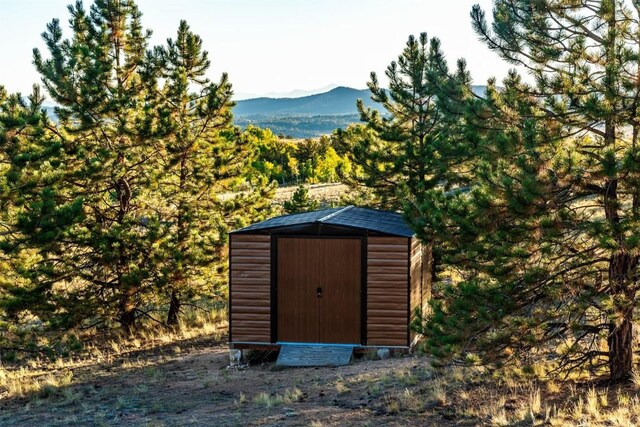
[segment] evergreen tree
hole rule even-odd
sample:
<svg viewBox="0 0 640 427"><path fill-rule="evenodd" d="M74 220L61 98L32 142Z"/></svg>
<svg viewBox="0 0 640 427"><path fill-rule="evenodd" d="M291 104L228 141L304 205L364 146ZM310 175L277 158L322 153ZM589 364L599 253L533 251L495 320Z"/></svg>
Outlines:
<svg viewBox="0 0 640 427"><path fill-rule="evenodd" d="M376 110L366 108L360 99L358 105L362 121L366 123L366 127L355 127L337 133L338 144L350 145L353 153L354 173L347 176L347 180L354 186L363 185L373 190L375 199L373 205L410 212L409 218L417 217L415 211L425 192L437 186L454 187L464 178L460 165L470 159L469 141L458 131L464 118L464 100L472 96L469 77L464 60L460 60L454 73L450 72L437 38L428 40L426 33L422 33L418 39L410 35L402 54L385 70L389 81L389 89L380 88L376 72L371 73L371 80L368 84L373 100L380 103L386 112L382 114Z"/></svg>
<svg viewBox="0 0 640 427"><path fill-rule="evenodd" d="M471 344L485 355L526 354L559 346L563 354L558 369L607 366L612 380L628 379L633 369L633 320L638 288L640 180L638 158L638 101L640 93L638 42L640 10L638 3L613 0L579 2L568 0L495 0L491 27L486 21L484 12L476 5L471 14L475 30L486 44L508 61L527 69L535 83L526 85L514 71L504 82L504 89L490 93L487 100L488 115L471 192L440 199L439 203L426 203L423 213L430 209L435 213L425 218L427 234L446 233L455 242L447 262L470 272L461 284L446 291L447 298L435 305L435 314L428 327L432 348L447 353Z"/></svg>
<svg viewBox="0 0 640 427"><path fill-rule="evenodd" d="M38 87L34 86L33 93L26 99L20 94L9 95L0 86L0 347L9 352L19 345L18 341L27 341L34 336L24 334L23 324L32 320L31 316L23 316L25 309L29 308L31 315L44 320L57 309L64 312L66 307L56 305L54 300L47 294L48 284L37 283L30 273L32 266L39 261L39 253L32 248L24 245L25 237L20 231L20 223L29 209L51 204L51 198L60 176L62 146L53 126L42 109L43 98ZM50 222L44 217L40 223L40 243L45 246L58 229L78 215L78 205L70 204L59 210L58 222Z"/></svg>
<svg viewBox="0 0 640 427"><path fill-rule="evenodd" d="M183 299L212 294L214 283L224 283L224 258L229 226L235 226L240 219L255 220L255 207L264 210L271 189L258 179L251 188L241 188L238 184L246 184L247 170L254 156L253 149L248 142L231 123L232 91L225 73L218 83L211 83L205 76L210 64L207 52L202 50L202 40L190 31L186 21L181 21L175 41L169 38L166 47L156 47L154 55L164 82L161 96L163 105L157 110L163 165L159 178L159 197L157 204L166 207L159 220L168 226L163 238L160 290L166 293L170 303L166 323L176 324ZM220 194L247 189L254 197L240 196L243 200L222 200Z"/></svg>
<svg viewBox="0 0 640 427"><path fill-rule="evenodd" d="M6 305L14 312L37 314L54 328L117 323L130 333L141 315L153 318L150 313L169 303L168 323L176 323L183 300L221 292L225 282L224 249L227 230L264 217L269 212L272 189L261 175L248 169L255 148L231 123L231 87L225 75L216 85L203 77L210 64L199 37L182 21L176 40L169 40L167 46L148 51L147 42L151 32L142 30L140 12L132 0L97 0L87 13L80 1L70 7L72 37L64 41L58 19L51 22L43 35L51 57L45 59L38 50L34 50L34 63L55 103L60 125L49 130L56 139L57 152L46 149L39 164L23 162L14 175L33 180L39 193L19 194L22 205L15 216L15 227L21 238L17 239L10 250L32 253L30 265L19 272L33 286L13 289ZM37 168L60 166L52 180Z"/></svg>
<svg viewBox="0 0 640 427"><path fill-rule="evenodd" d="M319 205L318 201L313 199L309 195L308 189L304 185L300 185L293 194L290 200L284 202L284 209L288 214L292 214L312 211L318 209Z"/></svg>
<svg viewBox="0 0 640 427"><path fill-rule="evenodd" d="M47 290L74 307L72 318L77 322L96 316L103 320L114 319L128 332L133 328L150 275L150 249L158 237L158 224L153 222L143 198L144 188L148 185L157 151L151 138L152 128L146 117L154 108L146 82L151 81L150 76L142 77L149 67L145 55L150 34L142 29L139 11L132 0L96 0L87 13L80 1L69 7L72 38L63 41L59 20L52 20L43 36L51 57L45 60L38 49L34 49L34 62L47 90L57 104L56 113L60 120L59 134L64 141L64 184L46 194L25 213L21 221L21 231L31 238L31 244L38 247L42 259L35 274L38 283L47 284ZM63 221L68 227L59 227L56 235L47 234L42 222L57 224L69 204L79 210L77 218Z"/></svg>
<svg viewBox="0 0 640 427"><path fill-rule="evenodd" d="M339 152L353 152L350 159L354 166L344 177L348 184L358 190L345 199L350 203L402 211L420 238L433 245L432 276L440 267L440 252L448 243L447 239L429 230L426 221L433 213L424 201L450 191L459 191L467 186L472 176L479 134L468 125L475 122L483 104L471 90L471 80L464 60L459 60L455 72L450 71L438 38L429 39L423 32L418 39L410 36L402 53L385 71L390 83L388 89L381 88L375 73L371 73L371 80L368 84L373 99L384 107L384 113L365 108L360 100L358 105L364 125L353 125L345 131L339 130L333 135Z"/></svg>

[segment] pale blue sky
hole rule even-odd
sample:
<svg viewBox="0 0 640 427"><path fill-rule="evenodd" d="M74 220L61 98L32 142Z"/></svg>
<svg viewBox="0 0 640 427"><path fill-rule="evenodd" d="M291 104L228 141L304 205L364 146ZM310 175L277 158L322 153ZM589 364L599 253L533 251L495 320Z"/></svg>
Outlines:
<svg viewBox="0 0 640 427"><path fill-rule="evenodd" d="M427 33L440 38L451 65L459 57L466 57L476 84L483 84L489 76L503 77L509 67L477 40L470 26L469 12L473 4L478 3L490 11L492 0L193 0L138 0L145 27L153 30L152 44L159 44L174 36L180 19L186 19L194 31L201 36L213 62L208 76L215 81L223 70L227 72L237 94L263 94L273 92L285 92L297 89L309 90L333 84L364 88L372 70L382 75L387 65L399 55L409 34ZM0 83L10 91L29 92L31 85L40 80L32 64L32 47L45 48L40 35L53 17L60 18L67 37L70 33L67 27L68 15L66 7L73 0L0 0Z"/></svg>

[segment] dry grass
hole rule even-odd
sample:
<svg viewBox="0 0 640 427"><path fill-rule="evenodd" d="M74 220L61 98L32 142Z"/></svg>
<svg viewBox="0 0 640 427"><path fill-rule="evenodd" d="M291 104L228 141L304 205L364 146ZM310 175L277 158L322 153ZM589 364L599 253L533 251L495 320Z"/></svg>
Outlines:
<svg viewBox="0 0 640 427"><path fill-rule="evenodd" d="M525 374L523 370L511 367L495 371L490 375L480 368L462 368L440 369L434 378L428 381L419 380L415 387L409 386L404 393L405 398L401 399L402 393L394 395L387 394L386 402L387 410L399 413L405 411L424 413L430 409L467 421L472 425L517 426L533 425L568 426L631 426L640 425L640 389L636 384L638 379L615 390L591 385L590 379L584 376L565 381L546 377L547 368L537 367ZM393 376L401 385L406 374L399 371ZM410 398L416 395L416 387L420 390L421 406Z"/></svg>
<svg viewBox="0 0 640 427"><path fill-rule="evenodd" d="M45 371L22 368L15 370L0 369L0 397L18 397L33 396L41 398L50 396L55 393L58 389L69 386L72 382L73 376L73 371L65 371L49 373Z"/></svg>
<svg viewBox="0 0 640 427"><path fill-rule="evenodd" d="M339 379L335 384L335 389L338 394L341 395L349 393L351 391L350 389L342 379Z"/></svg>
<svg viewBox="0 0 640 427"><path fill-rule="evenodd" d="M341 197L349 191L349 187L347 185L340 183L323 183L321 184L313 184L305 185L311 198L325 204L339 203ZM277 189L274 199L274 203L277 205L281 205L286 201L290 200L294 193L297 189L299 185L292 185L294 186L281 187Z"/></svg>
<svg viewBox="0 0 640 427"><path fill-rule="evenodd" d="M445 378L439 378L432 381L432 383L427 386L428 388L428 400L434 402L438 405L443 406L447 404L448 400L448 393L446 385L447 379Z"/></svg>
<svg viewBox="0 0 640 427"><path fill-rule="evenodd" d="M150 329L130 338L114 337L85 347L83 358L59 359L52 363L33 360L21 367L0 369L0 410L8 414L42 414L44 410L59 412L61 422L75 425L89 419L93 425L108 424L116 414L137 414L131 425L159 422L169 416L177 424L191 424L185 416L198 406L214 425L221 416L231 425L247 421L277 425L291 423L299 425L387 424L529 426L634 426L640 422L640 390L637 377L629 384L612 387L597 386L586 377L563 380L547 377L548 368L523 369L512 367L490 372L481 367L433 368L428 357L406 357L381 361L363 360L345 368L297 369L272 370L269 364L238 370L224 368L228 359L224 345L217 344L217 356L211 356L211 343L225 331L225 317L199 318L199 327L183 325L177 330ZM0 415L0 425L13 415ZM195 424L205 422L196 418Z"/></svg>
<svg viewBox="0 0 640 427"><path fill-rule="evenodd" d="M474 417L487 420L489 425L498 426L526 425L575 426L636 426L640 420L640 399L637 395L630 398L627 393L618 390L615 395L616 405L609 404L610 389L591 387L581 391L569 391L569 394L555 399L550 394L544 395L540 388L536 386L525 396L520 394L512 395L508 399L509 394L504 392L493 396L487 405L478 405L472 413ZM551 387L556 394L557 382L552 382Z"/></svg>
<svg viewBox="0 0 640 427"><path fill-rule="evenodd" d="M294 388L286 390L283 395L275 393L271 394L264 392L262 392L256 395L253 400L253 403L264 407L268 409L279 405L292 403L298 401L302 395L302 393L298 388L294 387Z"/></svg>
<svg viewBox="0 0 640 427"><path fill-rule="evenodd" d="M96 335L76 354L70 357L59 357L53 361L46 359L32 359L23 361L22 366L9 365L5 366L0 365L0 399L19 398L39 399L48 397L57 391L73 384L74 370L98 365L111 364L122 358L121 369L136 369L145 367L153 363L150 359L134 357L137 353L152 352L155 348L170 346L172 354L181 354L179 343L206 337L214 341L221 341L228 330L226 310L219 310L208 313L191 313L188 322L183 322L176 328L168 329L157 324L146 325L133 336L115 335L105 339Z"/></svg>

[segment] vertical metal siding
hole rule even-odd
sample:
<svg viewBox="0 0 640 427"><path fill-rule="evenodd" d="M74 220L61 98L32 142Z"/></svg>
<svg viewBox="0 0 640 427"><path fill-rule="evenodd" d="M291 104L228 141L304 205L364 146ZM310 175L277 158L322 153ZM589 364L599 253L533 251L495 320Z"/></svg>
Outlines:
<svg viewBox="0 0 640 427"><path fill-rule="evenodd" d="M361 340L361 242L361 238L307 237L283 237L278 237L277 265L277 317L278 341L359 344Z"/></svg>

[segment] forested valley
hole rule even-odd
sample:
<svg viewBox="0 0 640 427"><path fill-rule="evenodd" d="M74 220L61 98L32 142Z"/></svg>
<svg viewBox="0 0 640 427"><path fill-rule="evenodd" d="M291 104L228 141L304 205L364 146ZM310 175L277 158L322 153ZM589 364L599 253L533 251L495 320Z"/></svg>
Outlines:
<svg viewBox="0 0 640 427"><path fill-rule="evenodd" d="M411 328L423 337L411 357L381 361L379 378L356 365L349 379L325 369L326 384L301 376L277 391L221 366L214 382L197 379L203 405L212 386L226 426L239 422L246 412L253 422L285 424L290 412L294 423L309 424L322 417L287 408L298 404L321 408L327 386L335 396L329 424L359 423L375 416L383 423L454 425L636 425L640 420L640 378L636 366L640 237L640 3L634 0L494 0L492 12L475 5L469 14L476 36L495 54L514 67L503 80L490 79L480 94L464 59L448 59L439 38L412 34L385 71L384 84L373 71L367 83L374 106L358 100L359 122L317 138L293 139L250 124L239 126L234 120L233 75L212 76L210 55L186 21L176 22L175 36L154 47L134 0L96 0L69 6L68 22L53 18L42 35L45 49L33 49L33 63L41 78L31 94L9 93L0 86L0 399L18 412L36 396L40 408L50 398L71 406L86 399L87 378L123 354L139 354L126 369L154 384L172 384L155 365L167 357L179 367L181 347L191 346L203 368L224 348L228 311L228 232L281 214L350 205L400 212L419 238L433 249L433 292L429 309L417 312ZM68 423L124 423L129 412L142 424L164 419L170 425L183 423L164 412L123 402L122 419L109 413L99 420L89 408L78 409ZM77 387L64 363L99 360ZM331 183L341 190L330 197L313 195L309 185ZM233 380L242 378L262 392L248 398ZM35 420L27 418L0 418L0 423L30 424ZM55 103L55 121L45 112L45 100ZM259 368L277 383L281 371ZM356 395L367 395L367 404L356 403ZM207 354L210 341L221 348ZM277 196L291 187L291 197ZM63 369L57 378L48 369ZM41 374L28 374L29 365Z"/></svg>

